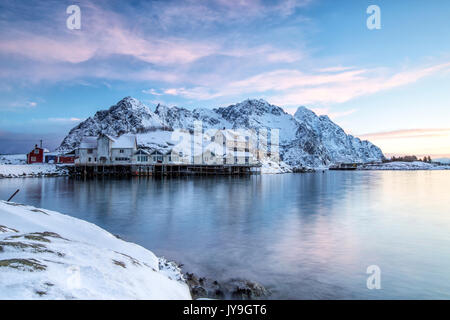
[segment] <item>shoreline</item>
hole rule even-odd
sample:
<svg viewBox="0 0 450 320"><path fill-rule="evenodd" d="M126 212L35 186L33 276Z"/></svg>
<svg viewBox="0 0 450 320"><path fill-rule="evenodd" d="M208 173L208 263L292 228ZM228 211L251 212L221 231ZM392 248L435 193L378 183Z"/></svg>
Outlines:
<svg viewBox="0 0 450 320"><path fill-rule="evenodd" d="M2 164L0 166L0 179L5 178L29 178L70 176L69 169L72 165L56 164ZM417 161L413 162L395 162L378 163L374 164L360 164L355 171L425 171L450 170L450 164L444 164L426 163ZM264 164L261 175L274 174L299 173L312 173L328 171L329 167L308 168L306 167L292 167L283 163L275 165L269 164Z"/></svg>
<svg viewBox="0 0 450 320"><path fill-rule="evenodd" d="M155 256L153 252L139 245L112 234L96 225L74 217L57 212L13 202L0 201L0 274L9 280L0 284L0 298L7 299L158 299L226 299L251 300L265 298L271 293L256 282L237 278L219 282L213 279L198 276L192 273L182 271L182 265L162 257ZM107 293L103 296L98 296L98 288L114 286L114 293ZM157 291L144 292L150 287L158 287ZM131 281L124 282L119 279L124 277ZM97 281L91 277L105 279ZM79 283L69 284L74 281Z"/></svg>
<svg viewBox="0 0 450 320"><path fill-rule="evenodd" d="M159 258L142 246L122 240L96 225L80 219L54 211L47 210L12 202L0 201L0 273L2 280L0 284L0 299L14 300L19 299L85 299L89 300L106 299L165 299L188 300L192 298L190 291L180 272L161 263Z"/></svg>

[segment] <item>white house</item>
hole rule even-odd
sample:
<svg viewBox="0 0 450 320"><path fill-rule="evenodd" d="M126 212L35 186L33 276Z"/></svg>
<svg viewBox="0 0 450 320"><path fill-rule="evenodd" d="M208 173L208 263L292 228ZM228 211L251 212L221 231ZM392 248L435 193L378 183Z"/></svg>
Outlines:
<svg viewBox="0 0 450 320"><path fill-rule="evenodd" d="M138 165L167 164L195 164L218 165L231 165L235 164L244 165L251 165L257 163L259 154L255 147L256 143L254 132L242 132L227 129L229 130L219 130L212 132L199 142L194 145L177 145L170 149L166 150L156 150L150 151L144 148L138 148L137 143L136 136L132 134L125 134L119 137L114 137L104 134L97 137L83 137L79 147L76 151L76 164L97 164L101 165L118 164L134 164Z"/></svg>
<svg viewBox="0 0 450 320"><path fill-rule="evenodd" d="M97 162L97 137L87 136L89 137L83 137L78 149L76 149L75 154L75 163L78 164L93 164Z"/></svg>
<svg viewBox="0 0 450 320"><path fill-rule="evenodd" d="M97 137L83 137L79 147L76 151L76 164L131 164L134 156L137 150L137 143L135 135L126 134L116 138L101 133L101 135Z"/></svg>

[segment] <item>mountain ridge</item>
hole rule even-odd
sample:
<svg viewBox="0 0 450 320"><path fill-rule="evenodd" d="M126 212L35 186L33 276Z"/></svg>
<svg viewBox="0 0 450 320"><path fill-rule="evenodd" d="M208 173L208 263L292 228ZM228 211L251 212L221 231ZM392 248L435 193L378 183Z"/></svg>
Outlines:
<svg viewBox="0 0 450 320"><path fill-rule="evenodd" d="M137 99L130 97L125 97L107 110L100 110L90 117L73 128L64 139L58 150L72 150L77 147L83 136L96 136L102 133L118 136L128 132L143 137L141 146L162 148L172 145L164 133L178 128L192 131L194 121L202 121L204 129L256 129L280 129L280 155L282 160L291 166L314 167L328 166L340 162L369 162L382 160L384 156L381 150L371 142L346 134L343 129L326 116L317 116L314 112L303 106L299 107L294 115L286 113L281 107L273 105L262 99L248 99L232 105L212 109L198 108L191 110L181 107L174 106L170 107L158 104L153 111ZM156 144L150 144L145 141L158 140Z"/></svg>

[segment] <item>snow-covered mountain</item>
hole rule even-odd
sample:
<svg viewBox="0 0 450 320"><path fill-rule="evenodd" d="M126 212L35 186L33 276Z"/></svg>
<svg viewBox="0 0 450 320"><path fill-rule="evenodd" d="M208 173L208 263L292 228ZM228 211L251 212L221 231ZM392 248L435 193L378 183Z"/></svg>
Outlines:
<svg viewBox="0 0 450 320"><path fill-rule="evenodd" d="M114 136L119 136L125 133L142 133L154 130L158 130L163 128L163 123L159 116L151 111L148 107L138 100L130 97L126 97L120 101L115 105L110 107L109 110L103 110L97 111L93 117L90 117L73 128L65 138L58 149L61 150L68 150L77 148L83 136L96 136L102 133Z"/></svg>
<svg viewBox="0 0 450 320"><path fill-rule="evenodd" d="M58 150L70 150L77 147L83 136L95 136L102 133L118 136L125 133L138 133L138 143L143 146L166 149L175 143L171 141L171 131L175 129L184 129L192 132L194 125L194 121L202 121L204 129L214 128L219 129L253 129L258 130L263 128L280 130L280 154L282 160L292 166L315 167L326 166L341 162L364 162L379 161L384 157L382 152L379 148L368 141L362 141L358 138L346 134L343 129L334 123L326 116L318 116L313 112L305 107L299 107L294 116L287 113L281 108L270 104L264 100L247 100L227 107L212 109L199 108L192 111L184 108L158 105L154 113L146 106L136 99L127 96L108 110L98 111L94 116L89 118L71 130L62 143Z"/></svg>

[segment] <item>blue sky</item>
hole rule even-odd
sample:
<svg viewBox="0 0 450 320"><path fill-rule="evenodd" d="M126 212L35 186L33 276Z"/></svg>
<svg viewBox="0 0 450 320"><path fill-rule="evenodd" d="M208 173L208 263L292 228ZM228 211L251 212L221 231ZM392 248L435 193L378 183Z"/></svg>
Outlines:
<svg viewBox="0 0 450 320"><path fill-rule="evenodd" d="M378 145L388 154L430 154L436 157L450 156L450 24L449 20L450 2L445 0L428 2L407 0L373 1L292 0L282 1L246 0L176 1L17 1L5 0L0 6L0 152L26 152L40 137L51 148L58 144L70 128L99 110L107 108L126 96L136 97L153 108L157 102L191 108L224 106L250 98L263 98L293 114L297 106L304 105L321 114L327 114L348 132L369 139ZM75 3L81 8L81 30L69 30L66 26L66 7ZM366 26L366 8L373 3L381 8L381 30L369 30Z"/></svg>

